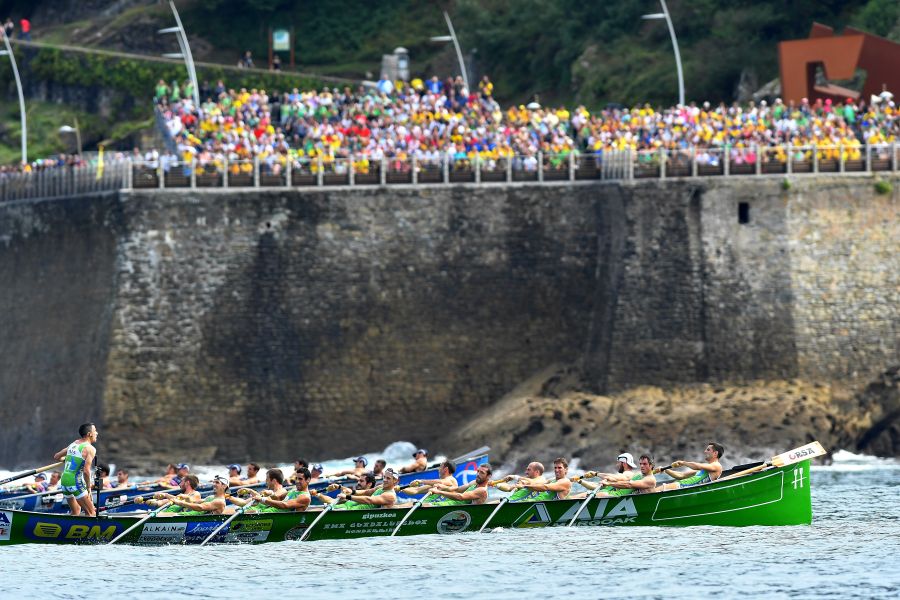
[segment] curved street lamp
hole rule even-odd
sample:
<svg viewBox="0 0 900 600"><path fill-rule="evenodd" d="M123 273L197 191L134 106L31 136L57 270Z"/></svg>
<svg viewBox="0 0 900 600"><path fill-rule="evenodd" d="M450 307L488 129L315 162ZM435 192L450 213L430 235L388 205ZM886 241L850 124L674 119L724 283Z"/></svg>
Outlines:
<svg viewBox="0 0 900 600"><path fill-rule="evenodd" d="M184 60L193 89L192 95L197 111L200 108L199 91L194 63L186 34L173 0L169 1L177 26L159 30L158 34L171 33L175 33L181 52L164 54L163 56L170 58L181 58Z"/></svg>
<svg viewBox="0 0 900 600"><path fill-rule="evenodd" d="M4 29L2 35L5 47L5 50L0 51L0 55L8 55L11 63L17 88L20 109L21 129L21 165L27 164L27 131L26 114L23 91L17 65L7 36Z"/></svg>
<svg viewBox="0 0 900 600"><path fill-rule="evenodd" d="M672 21L665 0L659 0L663 10L663 13L655 13L643 15L642 19L648 20L665 19L668 27L673 46L676 62L679 91L679 104L685 106L685 100L684 83L681 59L678 45Z"/></svg>
<svg viewBox="0 0 900 600"><path fill-rule="evenodd" d="M444 10L443 15L447 24L450 34L449 36L433 36L429 39L434 42L445 42L452 41L454 45L464 83L467 89L471 92L471 88L469 86L469 82L464 60L462 54L461 49L448 13Z"/></svg>

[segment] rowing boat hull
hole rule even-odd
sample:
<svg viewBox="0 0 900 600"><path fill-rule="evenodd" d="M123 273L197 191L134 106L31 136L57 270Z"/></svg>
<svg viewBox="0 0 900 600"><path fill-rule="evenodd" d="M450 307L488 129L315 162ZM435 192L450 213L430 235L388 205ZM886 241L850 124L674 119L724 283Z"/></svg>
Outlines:
<svg viewBox="0 0 900 600"><path fill-rule="evenodd" d="M786 467L772 469L743 477L670 492L591 500L576 522L575 526L777 526L810 524L812 519L809 471L809 460ZM90 518L9 510L0 512L0 545L28 543L98 543L108 541L135 523L139 517L117 516ZM213 541L256 543L299 539L320 512L311 511L304 513L269 513L236 517ZM409 508L355 511L331 510L317 523L307 540L340 539L390 535ZM401 528L397 535L444 534L479 531L498 505L491 503L478 506L421 507ZM579 510L583 500L555 500L540 502L506 503L491 518L489 528L535 528L567 525ZM132 544L201 543L226 517L157 517L149 520L121 541Z"/></svg>

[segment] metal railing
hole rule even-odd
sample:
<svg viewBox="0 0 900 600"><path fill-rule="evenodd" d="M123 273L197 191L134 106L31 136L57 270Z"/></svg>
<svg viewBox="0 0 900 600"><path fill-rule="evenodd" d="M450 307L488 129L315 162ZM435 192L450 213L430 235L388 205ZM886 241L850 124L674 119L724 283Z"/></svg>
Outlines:
<svg viewBox="0 0 900 600"><path fill-rule="evenodd" d="M0 173L0 201L64 196L116 189L241 188L468 184L551 183L591 180L620 180L781 175L788 176L808 174L897 172L900 161L900 146L893 144L878 145L798 146L663 150L577 152L503 156L447 154L425 156L375 158L361 155L342 157L292 157L273 155L262 158L231 160L221 157L183 162L168 156L155 161L124 160L106 163L101 172L96 164L78 167L53 167L29 173Z"/></svg>

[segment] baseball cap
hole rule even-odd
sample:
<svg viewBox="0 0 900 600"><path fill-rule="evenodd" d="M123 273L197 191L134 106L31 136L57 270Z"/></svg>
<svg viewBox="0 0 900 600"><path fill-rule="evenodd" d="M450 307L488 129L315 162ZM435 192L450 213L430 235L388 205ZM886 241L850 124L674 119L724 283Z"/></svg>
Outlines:
<svg viewBox="0 0 900 600"><path fill-rule="evenodd" d="M367 460L364 456L360 456L356 458L355 457L354 462L362 462L364 466L367 466L368 462Z"/></svg>
<svg viewBox="0 0 900 600"><path fill-rule="evenodd" d="M35 480L46 480L46 475L43 473L39 473L34 475Z"/></svg>
<svg viewBox="0 0 900 600"><path fill-rule="evenodd" d="M423 448L419 448L413 455L414 459L419 453L424 454L427 456L428 455L428 451L427 450Z"/></svg>
<svg viewBox="0 0 900 600"><path fill-rule="evenodd" d="M238 464L229 464L228 467L229 470L234 469L238 470L237 471L239 475L240 474L242 469L240 465Z"/></svg>
<svg viewBox="0 0 900 600"><path fill-rule="evenodd" d="M228 478L221 475L217 475L213 477L213 482L216 483L220 483L226 486L227 487L229 486L229 482Z"/></svg>
<svg viewBox="0 0 900 600"><path fill-rule="evenodd" d="M180 463L176 465L176 468L177 470L186 469L190 470L190 468L189 464L185 463Z"/></svg>
<svg viewBox="0 0 900 600"><path fill-rule="evenodd" d="M637 467L637 466L631 453L622 453L617 457L617 461L624 461L628 465L633 468Z"/></svg>
<svg viewBox="0 0 900 600"><path fill-rule="evenodd" d="M311 464L310 471L319 471L320 473L324 472L324 469L322 465L323 464L317 463L312 465Z"/></svg>
<svg viewBox="0 0 900 600"><path fill-rule="evenodd" d="M396 480L400 479L398 473L391 468L387 468L383 473L384 476L389 476Z"/></svg>

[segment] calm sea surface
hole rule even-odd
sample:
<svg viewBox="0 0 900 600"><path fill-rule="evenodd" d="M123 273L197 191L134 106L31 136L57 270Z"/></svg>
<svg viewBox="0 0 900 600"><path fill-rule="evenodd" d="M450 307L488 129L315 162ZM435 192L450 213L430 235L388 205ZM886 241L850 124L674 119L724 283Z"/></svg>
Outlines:
<svg viewBox="0 0 900 600"><path fill-rule="evenodd" d="M900 598L900 463L839 454L833 466L813 468L813 526L774 528L558 528L539 530L347 541L287 542L253 546L167 547L91 546L77 547L27 545L0 549L0 598L199 597L243 597L278 594L295 597L317 594L368 598L487 597L690 598L749 596L771 598Z"/></svg>

